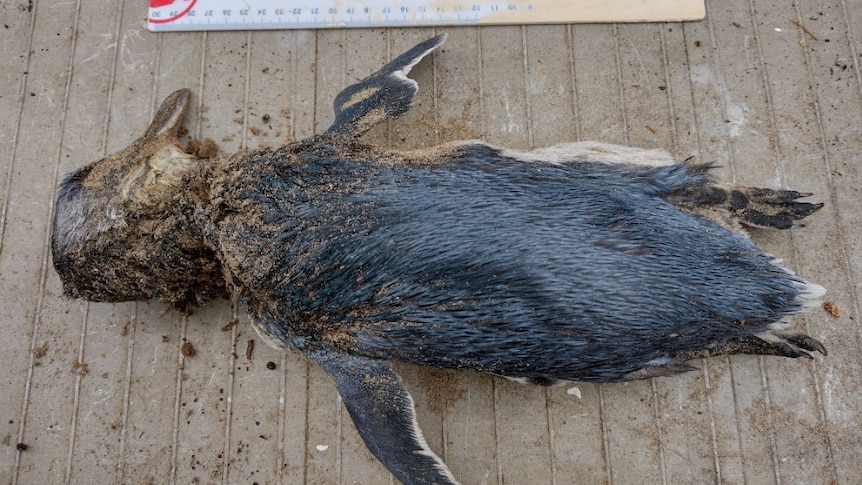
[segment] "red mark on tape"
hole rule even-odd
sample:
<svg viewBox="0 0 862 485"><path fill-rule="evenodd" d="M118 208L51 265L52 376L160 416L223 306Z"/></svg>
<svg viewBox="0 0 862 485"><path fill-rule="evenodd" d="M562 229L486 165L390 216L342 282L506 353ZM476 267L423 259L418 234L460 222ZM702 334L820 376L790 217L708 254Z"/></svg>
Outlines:
<svg viewBox="0 0 862 485"><path fill-rule="evenodd" d="M150 5L148 23L163 24L173 22L185 16L196 4L198 0L150 0Z"/></svg>

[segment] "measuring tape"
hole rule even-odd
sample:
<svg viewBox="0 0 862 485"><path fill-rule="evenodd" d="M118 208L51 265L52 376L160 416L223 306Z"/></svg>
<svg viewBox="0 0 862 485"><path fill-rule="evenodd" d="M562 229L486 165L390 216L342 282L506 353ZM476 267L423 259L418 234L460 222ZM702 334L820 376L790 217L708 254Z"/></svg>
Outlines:
<svg viewBox="0 0 862 485"><path fill-rule="evenodd" d="M148 20L149 31L165 31L239 30L438 26L451 25L536 24L587 22L628 22L697 20L705 17L704 0L460 0L321 0L315 1L277 0L150 0Z"/></svg>

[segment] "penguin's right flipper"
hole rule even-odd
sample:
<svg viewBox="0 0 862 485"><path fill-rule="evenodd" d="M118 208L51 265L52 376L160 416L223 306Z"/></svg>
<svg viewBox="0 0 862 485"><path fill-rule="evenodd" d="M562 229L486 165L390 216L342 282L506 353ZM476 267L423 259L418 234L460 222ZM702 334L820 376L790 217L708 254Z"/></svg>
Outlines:
<svg viewBox="0 0 862 485"><path fill-rule="evenodd" d="M445 464L428 446L417 423L413 400L389 362L328 350L306 351L308 357L320 365L333 377L345 405L360 435L370 450L389 470L399 480L406 485L425 484L455 485L457 482Z"/></svg>

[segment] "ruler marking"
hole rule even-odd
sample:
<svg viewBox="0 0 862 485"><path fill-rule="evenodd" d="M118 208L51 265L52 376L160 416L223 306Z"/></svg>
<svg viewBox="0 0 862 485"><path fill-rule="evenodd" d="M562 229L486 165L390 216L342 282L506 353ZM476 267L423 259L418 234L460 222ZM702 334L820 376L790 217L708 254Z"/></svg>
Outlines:
<svg viewBox="0 0 862 485"><path fill-rule="evenodd" d="M291 29L307 28L404 27L454 25L475 25L592 22L680 21L702 19L705 14L704 0L643 0L637 3L626 0L607 0L601 3L590 0L446 0L445 6L440 6L441 0L319 0L313 3L309 0L204 0L151 0L147 27L152 31Z"/></svg>

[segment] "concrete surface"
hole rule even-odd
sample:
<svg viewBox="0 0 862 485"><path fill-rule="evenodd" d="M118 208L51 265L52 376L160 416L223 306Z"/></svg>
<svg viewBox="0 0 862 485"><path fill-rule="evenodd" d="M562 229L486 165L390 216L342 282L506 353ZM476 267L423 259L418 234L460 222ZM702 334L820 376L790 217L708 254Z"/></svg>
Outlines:
<svg viewBox="0 0 862 485"><path fill-rule="evenodd" d="M862 93L862 4L857 0L752 0L748 2L708 2L708 20L693 23L453 28L443 50L413 71L421 87L418 104L409 115L369 134L372 142L406 148L476 137L519 150L583 138L669 150L679 156L721 163L720 178L813 192L826 206L797 231L754 233L754 240L805 277L826 286L841 316L817 309L794 323L825 343L831 354L809 361L743 356L696 362L700 370L679 377L612 385L578 385L552 389L523 387L488 376L404 368L427 440L465 484L722 483L862 484L862 333L860 329ZM390 476L362 445L328 376L296 355L282 355L264 345L251 329L243 309L217 301L184 318L156 303L92 304L64 299L48 254L54 188L64 173L123 147L143 132L160 100L178 87L192 87L198 109L187 119L190 133L214 138L225 151L304 138L329 126L333 95L411 45L436 33L436 29L152 34L144 29L145 8L140 2L104 1L42 2L0 1L0 72L0 287L3 370L0 387L0 483L315 483L391 483Z"/></svg>

